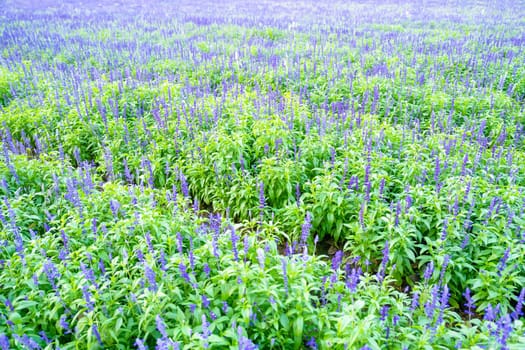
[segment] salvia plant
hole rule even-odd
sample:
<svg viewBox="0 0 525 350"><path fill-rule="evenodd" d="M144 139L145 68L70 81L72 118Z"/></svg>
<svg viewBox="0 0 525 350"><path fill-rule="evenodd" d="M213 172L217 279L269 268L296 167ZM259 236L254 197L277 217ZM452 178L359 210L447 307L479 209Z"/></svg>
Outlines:
<svg viewBox="0 0 525 350"><path fill-rule="evenodd" d="M208 1L71 1L67 2L0 0L0 349L522 349L525 342L525 6L521 0L440 2L431 1Z"/></svg>

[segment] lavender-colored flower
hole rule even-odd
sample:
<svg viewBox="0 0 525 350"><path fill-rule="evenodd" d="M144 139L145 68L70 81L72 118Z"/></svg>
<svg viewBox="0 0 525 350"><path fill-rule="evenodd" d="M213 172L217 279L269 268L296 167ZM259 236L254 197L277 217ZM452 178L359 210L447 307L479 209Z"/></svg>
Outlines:
<svg viewBox="0 0 525 350"><path fill-rule="evenodd" d="M313 350L317 350L317 343L315 337L312 336L308 341L306 344L308 348Z"/></svg>
<svg viewBox="0 0 525 350"><path fill-rule="evenodd" d="M248 258L248 254L250 246L249 237L250 236L246 235L244 237L243 251L244 249L244 260L245 264Z"/></svg>
<svg viewBox="0 0 525 350"><path fill-rule="evenodd" d="M62 315L60 318L59 322L60 326L64 331L65 334L71 333L71 330L69 324L68 324L66 315Z"/></svg>
<svg viewBox="0 0 525 350"><path fill-rule="evenodd" d="M448 219L446 217L443 222L443 226L442 230L441 239L443 241L445 241L447 236L448 223Z"/></svg>
<svg viewBox="0 0 525 350"><path fill-rule="evenodd" d="M94 287L98 289L98 284L96 283L96 279L93 270L85 265L85 264L81 262L80 265L81 271L83 272L84 276L88 282L89 281Z"/></svg>
<svg viewBox="0 0 525 350"><path fill-rule="evenodd" d="M25 334L21 337L17 334L14 334L14 338L20 343L27 349L32 350L36 350L41 349L41 347L36 341Z"/></svg>
<svg viewBox="0 0 525 350"><path fill-rule="evenodd" d="M88 311L93 311L94 309L94 304L91 298L92 296L91 292L89 290L88 286L84 285L83 287L82 285L82 289L84 300L85 300Z"/></svg>
<svg viewBox="0 0 525 350"><path fill-rule="evenodd" d="M46 332L42 331L41 331L37 334L40 335L40 339L41 339L47 344L51 344L53 341L47 336Z"/></svg>
<svg viewBox="0 0 525 350"><path fill-rule="evenodd" d="M447 253L444 257L444 259L440 274L440 279L439 284L441 285L443 282L444 276L447 269L448 265L450 261L450 257Z"/></svg>
<svg viewBox="0 0 525 350"><path fill-rule="evenodd" d="M204 295L202 295L201 299L202 303L202 307L204 308L208 308L210 306L210 302L208 298Z"/></svg>
<svg viewBox="0 0 525 350"><path fill-rule="evenodd" d="M238 349L241 350L257 350L258 348L250 339L242 335L242 329L239 325L237 332L238 332L238 342L239 346Z"/></svg>
<svg viewBox="0 0 525 350"><path fill-rule="evenodd" d="M340 250L338 250L335 254L332 260L332 268L333 270L337 270L340 266L342 262L343 254L344 253Z"/></svg>
<svg viewBox="0 0 525 350"><path fill-rule="evenodd" d="M134 345L137 347L137 350L146 350L148 349L146 345L144 344L144 340L137 338L135 341Z"/></svg>
<svg viewBox="0 0 525 350"><path fill-rule="evenodd" d="M197 305L192 303L189 305L190 312L193 313L194 313L197 307Z"/></svg>
<svg viewBox="0 0 525 350"><path fill-rule="evenodd" d="M193 272L195 269L195 263L194 248L193 241L192 237L189 237L190 246L188 254L190 266L190 268Z"/></svg>
<svg viewBox="0 0 525 350"><path fill-rule="evenodd" d="M264 211L266 203L264 191L264 183L261 181L259 184L259 206L261 221L264 214Z"/></svg>
<svg viewBox="0 0 525 350"><path fill-rule="evenodd" d="M428 282L432 276L434 272L434 265L433 261L430 261L427 265L425 269L424 276L424 280Z"/></svg>
<svg viewBox="0 0 525 350"><path fill-rule="evenodd" d="M118 214L120 210L120 204L117 200L111 199L110 202L110 208L113 215L116 219L118 216Z"/></svg>
<svg viewBox="0 0 525 350"><path fill-rule="evenodd" d="M497 322L497 341L498 343L501 347L501 349L508 349L507 344L513 329L512 320L510 316L511 315L506 314L501 316L499 320Z"/></svg>
<svg viewBox="0 0 525 350"><path fill-rule="evenodd" d="M155 319L156 323L156 327L157 329L161 334L163 338L168 338L166 327L164 322L160 315L156 315Z"/></svg>
<svg viewBox="0 0 525 350"><path fill-rule="evenodd" d="M389 258L389 242L387 241L386 240L385 245L383 251L383 256L380 268L378 272L377 273L377 278L381 283L384 279L386 272L387 262L388 264Z"/></svg>
<svg viewBox="0 0 525 350"><path fill-rule="evenodd" d="M181 190L183 194L184 197L187 198L189 197L189 190L186 178L182 172L180 172L179 178L181 185Z"/></svg>
<svg viewBox="0 0 525 350"><path fill-rule="evenodd" d="M47 260L44 264L43 268L45 275L46 273L47 278L51 285L53 289L57 289L56 282L61 276L58 270L54 264L49 260Z"/></svg>
<svg viewBox="0 0 525 350"><path fill-rule="evenodd" d="M158 288L156 281L156 275L152 268L150 266L146 265L145 266L145 276L149 283L149 290L155 292L159 289Z"/></svg>
<svg viewBox="0 0 525 350"><path fill-rule="evenodd" d="M180 255L184 254L183 253L183 240L182 236L180 232L177 232L176 236L177 238L177 247Z"/></svg>
<svg viewBox="0 0 525 350"><path fill-rule="evenodd" d="M311 215L308 211L305 216L305 220L302 226L301 238L300 242L302 246L306 245L307 240L309 236L311 228L312 228L311 219Z"/></svg>
<svg viewBox="0 0 525 350"><path fill-rule="evenodd" d="M296 202L297 206L301 205L300 204L300 200L301 194L300 184L298 183L297 182L295 190Z"/></svg>
<svg viewBox="0 0 525 350"><path fill-rule="evenodd" d="M203 271L209 279L210 273L210 268L208 264L206 262L203 266Z"/></svg>
<svg viewBox="0 0 525 350"><path fill-rule="evenodd" d="M209 346L208 341L209 336L211 335L211 331L209 329L209 323L207 322L206 315L203 314L202 317L202 330L203 346L206 350Z"/></svg>
<svg viewBox="0 0 525 350"><path fill-rule="evenodd" d="M0 333L0 349L3 350L9 350L10 348L10 343L9 339L6 334Z"/></svg>
<svg viewBox="0 0 525 350"><path fill-rule="evenodd" d="M503 257L501 258L499 263L498 266L498 274L500 277L507 264L508 258L509 260L510 250L512 249L508 248L507 248L504 253Z"/></svg>
<svg viewBox="0 0 525 350"><path fill-rule="evenodd" d="M444 285L440 301L440 312L437 320L436 325L440 325L443 321L444 312L448 305L449 295L450 297L449 289L447 285Z"/></svg>
<svg viewBox="0 0 525 350"><path fill-rule="evenodd" d="M161 248L159 255L159 256L158 260L160 265L160 269L164 272L168 271L167 270L167 261L165 253L163 249Z"/></svg>
<svg viewBox="0 0 525 350"><path fill-rule="evenodd" d="M227 302L225 301L223 301L222 308L223 313L225 313L226 314L228 310L229 307Z"/></svg>
<svg viewBox="0 0 525 350"><path fill-rule="evenodd" d="M497 307L496 309L491 306L493 305L489 303L485 310L484 320L489 321L493 321L496 319L497 313Z"/></svg>
<svg viewBox="0 0 525 350"><path fill-rule="evenodd" d="M379 190L379 196L382 196L384 189L386 180L384 179L386 178L382 178L380 183Z"/></svg>
<svg viewBox="0 0 525 350"><path fill-rule="evenodd" d="M288 284L287 267L287 263L284 257L281 260L282 264L283 280L285 292L286 296L288 293Z"/></svg>
<svg viewBox="0 0 525 350"><path fill-rule="evenodd" d="M389 311L390 307L389 305L385 305L381 308L380 313L380 320L384 322L388 316Z"/></svg>
<svg viewBox="0 0 525 350"><path fill-rule="evenodd" d="M515 311L512 314L513 319L517 320L518 319L523 315L523 306L525 302L525 286L521 291L518 298L516 305Z"/></svg>
<svg viewBox="0 0 525 350"><path fill-rule="evenodd" d="M414 311L419 305L419 294L418 292L414 292L413 294L412 301L410 309L410 311Z"/></svg>
<svg viewBox="0 0 525 350"><path fill-rule="evenodd" d="M431 293L431 297L425 304L425 310L426 316L430 319L432 319L437 305L437 303L439 296L439 286L435 285L432 290Z"/></svg>
<svg viewBox="0 0 525 350"><path fill-rule="evenodd" d="M190 280L190 277L187 272L187 269L184 263L181 262L179 265L179 270L181 274L181 275L188 283L192 282Z"/></svg>
<svg viewBox="0 0 525 350"><path fill-rule="evenodd" d="M234 255L234 259L237 263L239 260L238 251L237 247L237 243L239 240L239 236L236 235L235 229L231 224L230 226L231 236L232 250Z"/></svg>
<svg viewBox="0 0 525 350"><path fill-rule="evenodd" d="M95 337L100 345L103 346L103 343L100 334L98 330L98 328L96 324L93 324L92 327L92 331Z"/></svg>

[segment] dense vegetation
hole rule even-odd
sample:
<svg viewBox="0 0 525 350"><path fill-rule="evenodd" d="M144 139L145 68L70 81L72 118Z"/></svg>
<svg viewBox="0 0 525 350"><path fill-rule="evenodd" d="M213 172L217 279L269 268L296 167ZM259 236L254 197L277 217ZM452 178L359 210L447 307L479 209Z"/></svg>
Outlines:
<svg viewBox="0 0 525 350"><path fill-rule="evenodd" d="M172 2L4 2L0 14L0 202L0 349L131 349L258 349L521 349L525 342L524 307L525 292L525 4L518 1L463 1L443 7L438 2L256 1L187 1Z"/></svg>

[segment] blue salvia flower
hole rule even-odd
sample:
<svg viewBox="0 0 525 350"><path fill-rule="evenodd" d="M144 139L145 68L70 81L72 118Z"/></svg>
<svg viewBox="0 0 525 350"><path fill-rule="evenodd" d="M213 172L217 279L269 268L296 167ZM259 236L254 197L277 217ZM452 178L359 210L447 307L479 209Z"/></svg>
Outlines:
<svg viewBox="0 0 525 350"><path fill-rule="evenodd" d="M200 206L199 203L198 198L195 198L193 202L193 211L196 213L200 212L199 211Z"/></svg>
<svg viewBox="0 0 525 350"><path fill-rule="evenodd" d="M159 256L158 260L160 265L160 269L164 272L168 271L167 270L167 261L165 253L163 249L161 248L159 255Z"/></svg>
<svg viewBox="0 0 525 350"><path fill-rule="evenodd" d="M103 259L101 258L100 258L98 263L98 267L103 277L106 273L106 271Z"/></svg>
<svg viewBox="0 0 525 350"><path fill-rule="evenodd" d="M50 337L47 337L47 335L44 331L40 331L39 334L41 338L46 344L50 344L52 341L52 340L48 338Z"/></svg>
<svg viewBox="0 0 525 350"><path fill-rule="evenodd" d="M69 324L68 324L66 315L62 315L60 318L59 323L60 327L63 329L65 334L71 333L71 330Z"/></svg>
<svg viewBox="0 0 525 350"><path fill-rule="evenodd" d="M34 340L25 334L21 337L17 334L14 334L14 338L23 345L24 345L26 349L33 350L41 349L40 345Z"/></svg>
<svg viewBox="0 0 525 350"><path fill-rule="evenodd" d="M212 245L213 253L214 257L218 259L219 258L218 243L218 238L220 233L220 229L221 219L220 214L216 214L218 215L211 215L210 220L210 227L212 231Z"/></svg>
<svg viewBox="0 0 525 350"><path fill-rule="evenodd" d="M359 181L357 175L353 175L350 179L349 181L348 188L350 190L358 191L359 189Z"/></svg>
<svg viewBox="0 0 525 350"><path fill-rule="evenodd" d="M155 292L159 289L158 288L156 281L156 275L152 268L150 266L146 265L145 266L145 276L149 283L149 290Z"/></svg>
<svg viewBox="0 0 525 350"><path fill-rule="evenodd" d="M4 303L11 312L14 312L15 310L10 300L8 299L6 299Z"/></svg>
<svg viewBox="0 0 525 350"><path fill-rule="evenodd" d="M264 188L264 183L261 181L259 185L259 205L260 217L262 221L262 219L264 215L264 211L266 203L265 199Z"/></svg>
<svg viewBox="0 0 525 350"><path fill-rule="evenodd" d="M436 324L436 326L441 324L443 321L444 312L448 305L449 296L450 296L448 287L445 283L441 296L440 305L440 311Z"/></svg>
<svg viewBox="0 0 525 350"><path fill-rule="evenodd" d="M378 272L377 273L377 278L381 283L384 279L386 272L387 262L388 264L389 258L389 242L387 241L386 240L385 245L383 251L383 256L380 268Z"/></svg>
<svg viewBox="0 0 525 350"><path fill-rule="evenodd" d="M447 237L448 221L448 220L446 217L443 222L443 227L441 237L441 241L445 241Z"/></svg>
<svg viewBox="0 0 525 350"><path fill-rule="evenodd" d="M85 300L88 311L93 311L94 309L94 304L91 298L92 296L91 292L89 291L88 286L84 285L83 287L82 285L82 289L84 300Z"/></svg>
<svg viewBox="0 0 525 350"><path fill-rule="evenodd" d="M192 303L189 305L190 312L193 313L194 313L197 307L197 305Z"/></svg>
<svg viewBox="0 0 525 350"><path fill-rule="evenodd" d="M186 178L182 172L181 171L179 177L181 184L181 190L182 192L184 197L187 198L189 197L189 190Z"/></svg>
<svg viewBox="0 0 525 350"><path fill-rule="evenodd" d="M144 236L145 236L146 243L148 247L149 252L152 254L154 254L154 248L152 243L151 236L149 232L146 232Z"/></svg>
<svg viewBox="0 0 525 350"><path fill-rule="evenodd" d="M95 324L93 324L92 327L92 331L95 337L100 345L103 346L103 343L100 334L98 330L98 326Z"/></svg>
<svg viewBox="0 0 525 350"><path fill-rule="evenodd" d="M244 262L246 263L248 256L249 248L250 246L249 237L250 236L246 235L244 237Z"/></svg>
<svg viewBox="0 0 525 350"><path fill-rule="evenodd" d="M389 305L385 305L381 308L380 313L380 318L383 322L387 319L390 307Z"/></svg>
<svg viewBox="0 0 525 350"><path fill-rule="evenodd" d="M395 223L394 223L396 227L399 226L399 219L401 212L401 205L399 201L396 204L395 219Z"/></svg>
<svg viewBox="0 0 525 350"><path fill-rule="evenodd" d="M425 269L424 275L424 279L427 283L429 281L432 276L434 272L434 265L433 261L430 261L427 265Z"/></svg>
<svg viewBox="0 0 525 350"><path fill-rule="evenodd" d="M241 350L256 350L259 348L248 338L243 336L242 328L239 326L237 330L238 334L238 342L239 346L238 349Z"/></svg>
<svg viewBox="0 0 525 350"><path fill-rule="evenodd" d="M148 349L146 345L144 344L144 340L137 338L135 341L134 345L137 347L137 350L146 350Z"/></svg>
<svg viewBox="0 0 525 350"><path fill-rule="evenodd" d="M332 260L332 268L333 270L337 270L340 266L342 262L343 254L344 253L340 250L338 250L335 254Z"/></svg>
<svg viewBox="0 0 525 350"><path fill-rule="evenodd" d="M470 239L470 235L467 233L465 233L465 236L460 246L460 247L462 250L466 248L469 243Z"/></svg>
<svg viewBox="0 0 525 350"><path fill-rule="evenodd" d="M317 343L315 337L312 336L308 341L306 344L308 348L313 350L317 350Z"/></svg>
<svg viewBox="0 0 525 350"><path fill-rule="evenodd" d="M208 298L204 295L202 295L201 299L203 308L207 308L206 309L210 306L210 302Z"/></svg>
<svg viewBox="0 0 525 350"><path fill-rule="evenodd" d="M305 220L302 226L301 239L300 241L302 246L306 245L307 240L309 236L311 228L312 228L311 219L311 214L308 212L307 211L305 218Z"/></svg>
<svg viewBox="0 0 525 350"><path fill-rule="evenodd" d="M84 276L88 282L89 281L97 290L98 288L98 284L96 283L96 279L93 270L85 265L85 264L81 262L80 265L81 271L83 272Z"/></svg>
<svg viewBox="0 0 525 350"><path fill-rule="evenodd" d="M418 292L414 292L413 295L410 310L412 313L419 305L419 294Z"/></svg>
<svg viewBox="0 0 525 350"><path fill-rule="evenodd" d="M405 199L406 203L405 211L407 211L412 207L412 203L413 201L411 195L410 197L410 193L409 195L408 193Z"/></svg>
<svg viewBox="0 0 525 350"><path fill-rule="evenodd" d="M382 178L380 183L379 190L379 196L381 197L383 193L385 185L386 180L384 179L386 178Z"/></svg>
<svg viewBox="0 0 525 350"><path fill-rule="evenodd" d="M287 268L287 263L284 257L281 260L282 264L283 282L284 282L285 294L288 295L288 285Z"/></svg>
<svg viewBox="0 0 525 350"><path fill-rule="evenodd" d="M231 224L230 226L231 236L232 250L234 255L234 259L237 263L239 260L239 259L237 247L237 242L239 241L239 237L236 234L235 229Z"/></svg>
<svg viewBox="0 0 525 350"><path fill-rule="evenodd" d="M44 264L43 269L53 289L57 290L56 281L56 280L60 279L61 276L58 270L54 264L49 260L47 260Z"/></svg>
<svg viewBox="0 0 525 350"><path fill-rule="evenodd" d="M511 248L507 248L504 253L503 257L501 258L499 263L498 266L498 276L500 276L501 278L502 273L506 266L509 258Z"/></svg>
<svg viewBox="0 0 525 350"><path fill-rule="evenodd" d="M207 275L205 276L209 278L210 274L210 268L208 264L206 262L203 266L203 272Z"/></svg>
<svg viewBox="0 0 525 350"><path fill-rule="evenodd" d="M209 325L206 318L206 315L203 314L202 317L202 330L203 346L206 350L209 346L208 339L211 334L211 332L209 329Z"/></svg>
<svg viewBox="0 0 525 350"><path fill-rule="evenodd" d="M425 304L425 312L428 318L431 319L433 318L434 312L436 308L438 299L439 297L439 286L435 285L432 290L431 293L431 299L428 300Z"/></svg>
<svg viewBox="0 0 525 350"><path fill-rule="evenodd" d="M501 316L497 323L497 341L499 345L500 345L502 350L507 350L509 349L507 345L509 339L513 329L512 320L510 316L511 315L506 314Z"/></svg>
<svg viewBox="0 0 525 350"><path fill-rule="evenodd" d="M177 247L180 255L184 254L183 253L183 240L182 236L180 232L177 232L176 237L177 235Z"/></svg>
<svg viewBox="0 0 525 350"><path fill-rule="evenodd" d="M450 261L450 257L447 253L444 257L444 259L442 267L440 274L440 279L439 284L442 285L445 273L447 268Z"/></svg>
<svg viewBox="0 0 525 350"><path fill-rule="evenodd" d="M486 307L484 316L484 320L490 321L494 321L496 318L497 314L491 304L489 303L490 304Z"/></svg>
<svg viewBox="0 0 525 350"><path fill-rule="evenodd" d="M190 266L190 268L193 272L195 269L195 265L194 248L193 241L192 237L189 237L190 247L188 254Z"/></svg>
<svg viewBox="0 0 525 350"><path fill-rule="evenodd" d="M513 319L517 320L518 319L523 315L523 306L525 302L525 286L521 291L517 301L515 310L512 314Z"/></svg>
<svg viewBox="0 0 525 350"><path fill-rule="evenodd" d="M166 327L164 322L160 315L156 315L155 322L156 320L156 327L159 332L162 336L164 338L168 338Z"/></svg>
<svg viewBox="0 0 525 350"><path fill-rule="evenodd" d="M347 264L346 271L347 278L346 283L346 287L350 289L351 292L355 292L360 281L360 277L362 274L362 272L361 268L352 268L350 272L349 264Z"/></svg>
<svg viewBox="0 0 525 350"><path fill-rule="evenodd" d="M190 278L190 277L187 272L187 269L184 263L181 262L179 265L179 270L181 274L182 277L189 283L191 283Z"/></svg>

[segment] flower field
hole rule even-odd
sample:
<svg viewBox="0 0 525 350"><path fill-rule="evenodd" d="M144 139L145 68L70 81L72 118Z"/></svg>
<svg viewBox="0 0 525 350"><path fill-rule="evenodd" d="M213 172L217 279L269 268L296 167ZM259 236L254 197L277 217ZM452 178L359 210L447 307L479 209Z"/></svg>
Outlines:
<svg viewBox="0 0 525 350"><path fill-rule="evenodd" d="M0 349L525 349L525 5L524 1L374 1L306 0L54 1L0 0Z"/></svg>

